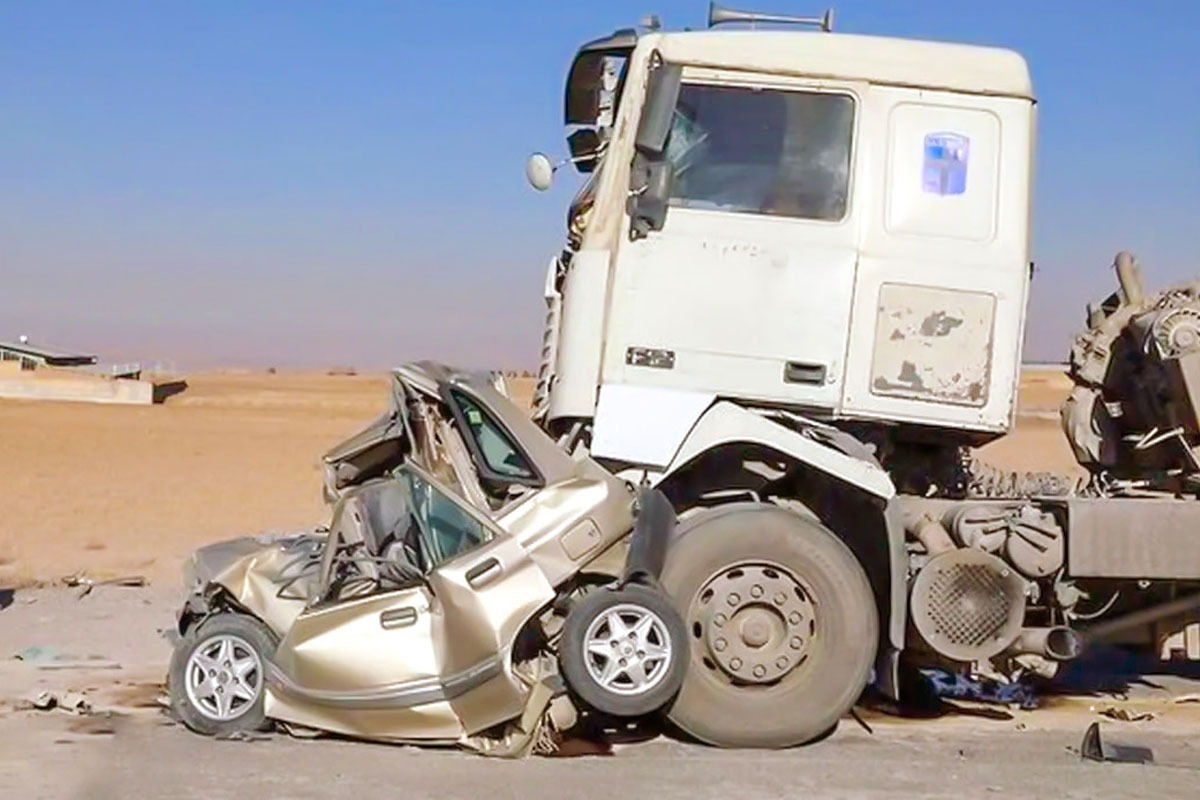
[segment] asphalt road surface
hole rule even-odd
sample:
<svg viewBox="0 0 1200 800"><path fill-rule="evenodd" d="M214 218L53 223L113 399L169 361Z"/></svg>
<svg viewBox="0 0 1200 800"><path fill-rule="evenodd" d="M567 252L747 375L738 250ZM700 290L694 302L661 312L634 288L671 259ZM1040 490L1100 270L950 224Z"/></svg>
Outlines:
<svg viewBox="0 0 1200 800"><path fill-rule="evenodd" d="M1194 706L1171 701L1195 686L1153 683L1139 687L1123 702L1103 695L995 720L954 714L922 722L868 715L873 734L847 719L831 737L815 745L784 751L723 751L662 738L614 747L612 755L506 761L451 750L419 749L331 739L303 740L277 735L254 741L217 741L196 736L168 720L155 705L169 646L155 631L169 625L175 597L169 590L103 588L79 600L76 590L36 590L0 602L0 668L0 798L204 798L490 798L659 798L870 798L874 797L983 798L1188 798L1200 795L1200 742L1193 743L1200 713ZM1103 721L1108 739L1153 748L1154 765L1084 763L1073 751L1100 704L1116 704L1133 709L1155 708L1155 718L1145 722ZM62 695L69 689L82 694L94 708L91 715L21 709L22 701L44 690ZM33 645L52 649L66 667L50 668L10 656Z"/></svg>

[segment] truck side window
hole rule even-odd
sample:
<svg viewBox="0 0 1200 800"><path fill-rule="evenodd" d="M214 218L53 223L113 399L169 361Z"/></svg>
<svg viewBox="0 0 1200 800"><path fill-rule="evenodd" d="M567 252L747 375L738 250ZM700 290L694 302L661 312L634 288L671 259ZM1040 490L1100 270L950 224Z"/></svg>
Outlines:
<svg viewBox="0 0 1200 800"><path fill-rule="evenodd" d="M845 94L692 84L682 86L666 153L674 171L671 205L831 221L842 220L847 210L854 111L854 99Z"/></svg>

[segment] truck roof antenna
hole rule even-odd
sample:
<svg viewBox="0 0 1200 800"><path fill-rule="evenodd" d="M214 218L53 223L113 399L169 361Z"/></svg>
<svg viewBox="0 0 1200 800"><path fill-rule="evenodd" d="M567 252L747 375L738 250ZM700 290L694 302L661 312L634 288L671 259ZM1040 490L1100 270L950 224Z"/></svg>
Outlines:
<svg viewBox="0 0 1200 800"><path fill-rule="evenodd" d="M834 8L828 8L822 17L804 17L787 15L771 14L733 9L723 7L714 2L710 2L708 21L708 27L712 28L720 24L740 22L757 23L771 23L805 25L819 27L822 31L829 32L833 31L834 15Z"/></svg>

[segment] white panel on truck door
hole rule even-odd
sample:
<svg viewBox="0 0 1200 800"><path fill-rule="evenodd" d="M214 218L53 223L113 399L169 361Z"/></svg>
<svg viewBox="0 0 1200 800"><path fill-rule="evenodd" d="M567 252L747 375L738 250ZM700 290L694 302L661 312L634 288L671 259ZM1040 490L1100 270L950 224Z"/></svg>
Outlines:
<svg viewBox="0 0 1200 800"><path fill-rule="evenodd" d="M886 185L887 201L885 228L891 234L954 238L975 241L990 241L996 229L1000 125L999 119L991 111L907 102L896 105L890 112L888 165Z"/></svg>
<svg viewBox="0 0 1200 800"><path fill-rule="evenodd" d="M863 137L861 155L876 167L880 180L871 196L872 213L863 215L841 412L850 416L998 434L1012 423L1029 277L1029 208L1033 120L1030 100L873 85L863 104L864 126L878 120L877 135Z"/></svg>

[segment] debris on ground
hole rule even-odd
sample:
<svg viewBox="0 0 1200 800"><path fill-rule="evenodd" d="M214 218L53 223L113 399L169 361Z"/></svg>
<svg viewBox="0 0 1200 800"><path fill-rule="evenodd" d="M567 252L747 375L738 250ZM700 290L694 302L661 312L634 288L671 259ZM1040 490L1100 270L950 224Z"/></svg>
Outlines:
<svg viewBox="0 0 1200 800"><path fill-rule="evenodd" d="M39 669L121 669L121 664L97 655L91 655L81 656L62 652L57 647L45 645L33 645L25 648L17 652L12 658L34 665Z"/></svg>
<svg viewBox="0 0 1200 800"><path fill-rule="evenodd" d="M1200 693L1192 693L1178 696L1173 699L1173 702L1177 704L1194 703L1200 703Z"/></svg>
<svg viewBox="0 0 1200 800"><path fill-rule="evenodd" d="M32 696L19 701L15 706L16 710L61 711L70 714L83 716L93 714L93 708L89 700L81 693L69 691L59 693L43 690Z"/></svg>
<svg viewBox="0 0 1200 800"><path fill-rule="evenodd" d="M118 720L117 716L109 711L102 714L82 716L70 722L67 727L68 731L78 734L95 735L112 735L116 733Z"/></svg>
<svg viewBox="0 0 1200 800"><path fill-rule="evenodd" d="M1099 722L1093 722L1086 730L1078 752L1081 759L1102 762L1142 764L1150 764L1154 763L1153 751L1149 748L1141 746L1111 743L1104 741L1101 735Z"/></svg>
<svg viewBox="0 0 1200 800"><path fill-rule="evenodd" d="M147 585L147 579L140 575L134 575L98 580L89 577L83 571L65 577L61 580L67 587L84 587L78 596L79 600L86 596L97 586L142 587Z"/></svg>
<svg viewBox="0 0 1200 800"><path fill-rule="evenodd" d="M223 741L237 741L241 742L268 741L273 738L269 733L261 732L235 731L229 733L219 734L212 738Z"/></svg>
<svg viewBox="0 0 1200 800"><path fill-rule="evenodd" d="M850 715L855 722L870 735L874 735L874 731L872 728L862 717L856 708L851 708Z"/></svg>
<svg viewBox="0 0 1200 800"><path fill-rule="evenodd" d="M937 697L946 700L963 700L996 705L1016 706L1024 710L1036 709L1039 704L1034 688L1022 682L1005 683L981 676L959 673L944 669L922 669L921 673L930 685Z"/></svg>
<svg viewBox="0 0 1200 800"><path fill-rule="evenodd" d="M1126 707L1107 705L1091 706L1091 711L1111 719L1127 722L1134 722L1147 721L1155 719L1157 715L1155 713L1147 711L1135 711Z"/></svg>

